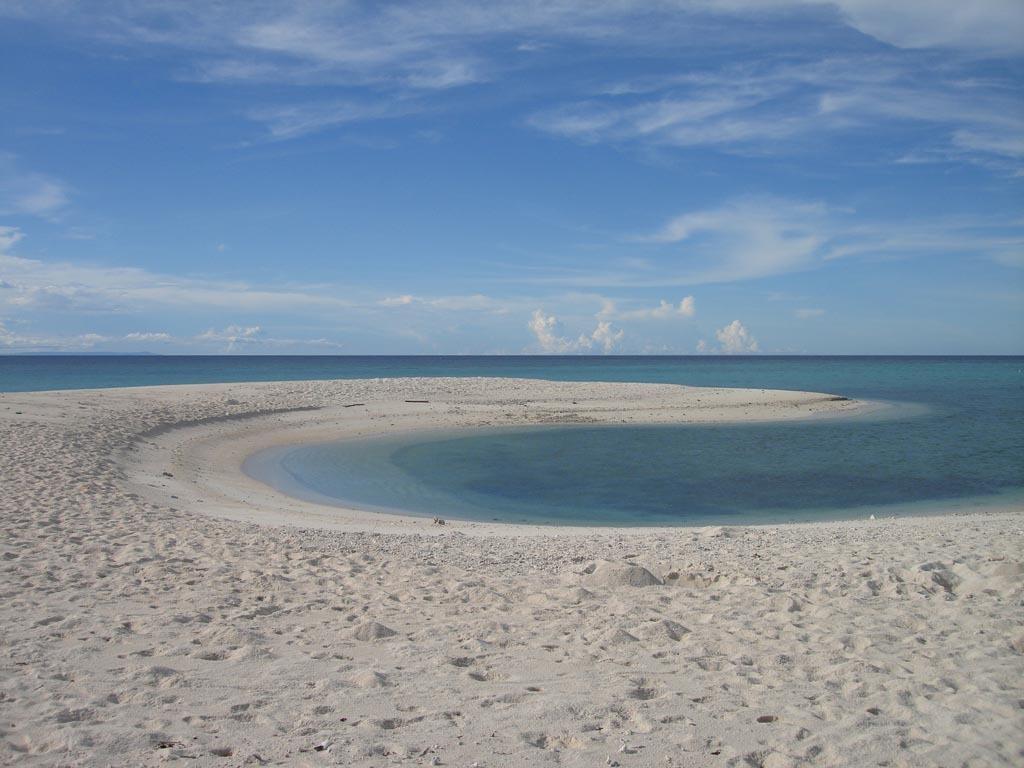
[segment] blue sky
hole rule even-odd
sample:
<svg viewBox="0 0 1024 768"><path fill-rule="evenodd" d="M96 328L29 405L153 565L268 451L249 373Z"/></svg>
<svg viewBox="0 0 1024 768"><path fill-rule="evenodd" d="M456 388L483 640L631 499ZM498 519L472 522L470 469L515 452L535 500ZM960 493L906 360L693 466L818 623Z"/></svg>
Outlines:
<svg viewBox="0 0 1024 768"><path fill-rule="evenodd" d="M110 1L0 1L0 351L148 351L162 353L604 353L1021 354L1024 344L1024 4L1011 0L965 3L952 0L702 0L690 2L434 2L430 3Z"/></svg>

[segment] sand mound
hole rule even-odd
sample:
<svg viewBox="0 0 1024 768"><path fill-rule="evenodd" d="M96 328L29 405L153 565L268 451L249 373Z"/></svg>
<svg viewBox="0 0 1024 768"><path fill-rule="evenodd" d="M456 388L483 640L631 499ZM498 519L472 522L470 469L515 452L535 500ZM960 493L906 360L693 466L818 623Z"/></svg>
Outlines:
<svg viewBox="0 0 1024 768"><path fill-rule="evenodd" d="M367 621L356 626L352 633L354 639L366 642L384 639L396 636L398 633L394 630L376 621Z"/></svg>
<svg viewBox="0 0 1024 768"><path fill-rule="evenodd" d="M366 689L386 687L390 685L386 675L384 673L374 670L365 670L351 677L350 682L354 687Z"/></svg>
<svg viewBox="0 0 1024 768"><path fill-rule="evenodd" d="M611 587L629 586L634 587L641 587L661 585L662 581L647 569L637 564L604 560L600 560L591 563L582 570L582 581L588 586Z"/></svg>

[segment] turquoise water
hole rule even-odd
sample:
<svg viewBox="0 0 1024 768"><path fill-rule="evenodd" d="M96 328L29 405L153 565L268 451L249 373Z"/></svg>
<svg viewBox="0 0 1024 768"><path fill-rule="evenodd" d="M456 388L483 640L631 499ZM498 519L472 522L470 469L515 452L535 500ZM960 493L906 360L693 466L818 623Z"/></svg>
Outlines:
<svg viewBox="0 0 1024 768"><path fill-rule="evenodd" d="M563 359L543 370L543 361L529 361L547 378L661 381L695 384L814 390L893 403L892 407L867 417L773 424L665 427L547 427L396 438L307 446L258 457L247 466L248 471L295 495L377 509L470 519L552 523L653 525L764 522L905 513L1024 499L1024 358L602 358L585 360ZM524 376L525 361L503 362Z"/></svg>

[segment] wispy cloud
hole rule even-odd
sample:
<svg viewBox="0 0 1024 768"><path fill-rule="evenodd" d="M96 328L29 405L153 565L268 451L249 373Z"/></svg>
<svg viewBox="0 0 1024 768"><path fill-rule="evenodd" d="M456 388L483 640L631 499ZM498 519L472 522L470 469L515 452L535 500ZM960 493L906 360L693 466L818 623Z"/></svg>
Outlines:
<svg viewBox="0 0 1024 768"><path fill-rule="evenodd" d="M7 287L0 295L0 308L5 304L21 308L73 310L87 312L113 312L159 307L174 308L239 309L270 311L314 309L336 309L353 306L353 302L339 298L330 292L300 287L264 287L241 282L162 274L135 267L109 267L64 261L51 262L15 255L10 249L20 240L21 232L7 226L0 234L0 277Z"/></svg>
<svg viewBox="0 0 1024 768"><path fill-rule="evenodd" d="M0 319L0 348L10 352L61 351L88 350L107 340L107 337L93 333L78 334L65 336L44 335L17 331L8 326L4 320Z"/></svg>
<svg viewBox="0 0 1024 768"><path fill-rule="evenodd" d="M976 0L972 2L957 0L903 0L896 2L881 0L821 0L838 8L847 23L865 34L900 48L936 48L959 49L978 54L999 55L1020 54L1024 49L1024 6L1016 0Z"/></svg>
<svg viewBox="0 0 1024 768"><path fill-rule="evenodd" d="M173 340L172 336L165 332L131 332L123 336L125 341L140 342L168 342Z"/></svg>
<svg viewBox="0 0 1024 768"><path fill-rule="evenodd" d="M564 44L591 46L602 51L677 54L680 49L717 51L739 44L743 50L800 50L801 40L786 23L796 13L834 35L862 33L895 49L951 50L986 56L1012 56L1024 52L1024 6L1016 0L907 0L895 3L870 0L716 0L626 2L581 0L500 2L446 0L436 3L402 2L373 4L312 0L303 3L136 0L101 0L87 6L41 0L0 5L0 16L26 17L61 27L111 48L171 48L185 55L177 76L209 83L281 84L373 89L381 103L339 102L264 109L281 139L358 120L378 120L411 94L428 94L502 79L532 60L531 54ZM794 85L801 83L827 89L829 81L809 82L794 72L780 78L782 67L769 65L748 73L724 72L704 87L678 85L647 104L607 100L567 105L533 118L545 130L590 140L639 138L671 145L733 145L792 138L824 123L811 104L794 103ZM841 88L862 79L860 73L877 69L869 59L850 60L833 84ZM928 65L903 75L909 82L929 73ZM790 70L822 69L806 61ZM981 98L973 91L964 98Z"/></svg>
<svg viewBox="0 0 1024 768"><path fill-rule="evenodd" d="M820 317L825 314L825 310L821 308L799 308L794 311L795 318L800 319L808 319Z"/></svg>
<svg viewBox="0 0 1024 768"><path fill-rule="evenodd" d="M954 254L1015 266L1024 261L1024 221L1013 217L975 215L909 220L888 220L863 216L853 209L832 207L820 201L805 201L786 198L744 196L715 207L679 214L651 233L626 238L618 247L631 249L633 256L644 256L636 267L608 262L601 268L571 268L550 264L540 271L506 275L504 281L594 289L658 288L744 281L815 269L839 259L858 258L908 259ZM650 310L640 309L635 317L668 311L661 305Z"/></svg>
<svg viewBox="0 0 1024 768"><path fill-rule="evenodd" d="M383 298L377 302L380 306L392 308L405 307L460 312L466 311L475 312L486 312L498 314L505 314L522 301L507 299L499 299L479 293L473 294L427 297L415 296L407 294Z"/></svg>
<svg viewBox="0 0 1024 768"><path fill-rule="evenodd" d="M64 183L44 174L26 170L14 155L10 153L0 152L0 215L26 215L45 218L51 218L60 212L68 203L68 189Z"/></svg>
<svg viewBox="0 0 1024 768"><path fill-rule="evenodd" d="M950 63L912 61L890 54L792 62L768 60L756 65L731 66L711 71L685 71L680 74L612 84L585 101L575 101L535 113L527 122L542 131L589 143L603 142L686 148L707 148L736 153L799 153L822 150L834 139L875 132L881 127L915 126L927 132L900 139L906 148L928 146L932 159L989 162L993 156L1016 164L1024 156L1020 138L1024 133L1024 116L1017 82L970 79ZM879 161L892 161L891 147L877 153ZM821 143L807 144L807 137L817 137ZM943 155L935 153L935 147L946 147Z"/></svg>
<svg viewBox="0 0 1024 768"><path fill-rule="evenodd" d="M5 226L0 226L0 255L11 249L20 240L24 237L19 227Z"/></svg>
<svg viewBox="0 0 1024 768"><path fill-rule="evenodd" d="M616 303L610 301L601 309L600 316L613 316L621 320L662 320L684 318L692 318L696 313L696 304L693 296L686 296L676 304L671 303L662 299L657 306L623 310L618 309Z"/></svg>
<svg viewBox="0 0 1024 768"><path fill-rule="evenodd" d="M266 126L269 138L273 140L288 140L342 125L398 118L423 110L423 105L404 99L374 103L342 102L309 103L257 108L248 113L249 118Z"/></svg>

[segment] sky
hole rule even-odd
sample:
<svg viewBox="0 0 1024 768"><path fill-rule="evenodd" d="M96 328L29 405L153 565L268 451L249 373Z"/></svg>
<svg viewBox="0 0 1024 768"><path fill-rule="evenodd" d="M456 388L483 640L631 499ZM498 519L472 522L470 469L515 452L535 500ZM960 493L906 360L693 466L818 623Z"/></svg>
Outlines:
<svg viewBox="0 0 1024 768"><path fill-rule="evenodd" d="M0 0L0 351L295 354L1024 354L1024 4L1017 0L781 0L435 2L112 0Z"/></svg>

